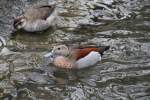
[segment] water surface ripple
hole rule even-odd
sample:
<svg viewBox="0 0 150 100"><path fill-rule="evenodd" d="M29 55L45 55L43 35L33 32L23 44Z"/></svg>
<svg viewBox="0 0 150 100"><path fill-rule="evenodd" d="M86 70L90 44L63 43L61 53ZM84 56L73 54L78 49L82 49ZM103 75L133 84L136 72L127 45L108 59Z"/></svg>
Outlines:
<svg viewBox="0 0 150 100"><path fill-rule="evenodd" d="M59 15L58 20L57 27L53 29L49 29L41 33L33 34L25 32L19 31L10 35L13 29L12 26L12 22L14 17L21 14L24 9L34 4L44 4L53 1L53 0L15 0L1 0L0 3L0 24L0 34L8 39L7 48L15 52L19 52L8 56L4 55L0 57L0 98L5 99L7 98L15 100L38 100L36 99L45 100L93 100L150 100L150 0L93 0L95 1L87 0L57 0L57 7ZM110 50L104 54L103 60L99 63L91 68L80 70L74 72L77 79L71 81L67 79L69 74L62 70L52 73L55 69L53 65L44 66L42 56L56 44L63 44L61 43L69 45L84 45L88 44L105 45L110 45ZM8 72L13 71L11 74ZM14 68L14 72L11 68ZM55 77L52 77L53 73Z"/></svg>

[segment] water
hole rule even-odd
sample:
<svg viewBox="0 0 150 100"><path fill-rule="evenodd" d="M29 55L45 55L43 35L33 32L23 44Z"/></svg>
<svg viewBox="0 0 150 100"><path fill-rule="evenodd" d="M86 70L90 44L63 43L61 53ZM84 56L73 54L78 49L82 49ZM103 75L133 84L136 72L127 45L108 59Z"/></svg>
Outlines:
<svg viewBox="0 0 150 100"><path fill-rule="evenodd" d="M0 74L0 96L2 99L7 98L11 98L17 100L38 100L36 99L47 100L51 99L54 100L125 100L149 100L150 98L150 54L150 18L149 14L150 8L150 0L119 0L121 1L109 0L94 1L86 0L75 0L77 1L69 0L58 0L57 8L59 13L58 26L55 28L47 30L46 31L34 34L20 31L10 36L11 24L1 23L1 34L8 39L7 48L15 52L19 52L21 54L16 54L9 56L0 57L0 63L1 67ZM74 71L73 76L76 79L70 80L67 79L70 74L73 74L63 70L59 70L53 74L53 70L55 70L54 65L44 66L42 58L45 53L52 49L52 47L57 44L78 45L94 44L97 45L110 45L110 50L105 53L101 62L94 66L83 70ZM6 17L7 20L16 14L17 15L21 14L22 10L19 10L40 2L38 1L23 1L19 1L7 1L12 8L8 13ZM15 71L12 75L9 75L8 68L13 64ZM49 1L39 1L44 4ZM1 2L0 4L6 3L5 2ZM2 16L1 19L5 19ZM9 62L11 59L12 63ZM17 4L16 8L14 6ZM5 27L6 29L2 28ZM4 34L7 33L8 35Z"/></svg>

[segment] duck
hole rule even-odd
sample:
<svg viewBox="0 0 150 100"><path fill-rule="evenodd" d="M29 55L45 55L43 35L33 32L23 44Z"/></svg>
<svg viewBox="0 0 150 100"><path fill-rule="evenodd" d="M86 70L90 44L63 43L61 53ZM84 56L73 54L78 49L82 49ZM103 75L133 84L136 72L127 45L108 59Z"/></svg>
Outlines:
<svg viewBox="0 0 150 100"><path fill-rule="evenodd" d="M52 4L50 5L37 5L30 8L25 11L24 14L21 15L15 18L14 21L13 25L15 30L19 30L21 29L28 32L33 32L42 31L48 29L49 27L54 25L54 21L56 20L57 14L56 8L56 4Z"/></svg>
<svg viewBox="0 0 150 100"><path fill-rule="evenodd" d="M105 51L106 51L111 47L109 46L101 46L103 47L98 46L94 46L74 48L69 47L65 45L57 45L56 47L55 45L51 52L48 53L44 55L44 59L45 57L48 61L48 63L51 63L58 68L67 69L81 69L89 67L94 65L101 61L103 55Z"/></svg>

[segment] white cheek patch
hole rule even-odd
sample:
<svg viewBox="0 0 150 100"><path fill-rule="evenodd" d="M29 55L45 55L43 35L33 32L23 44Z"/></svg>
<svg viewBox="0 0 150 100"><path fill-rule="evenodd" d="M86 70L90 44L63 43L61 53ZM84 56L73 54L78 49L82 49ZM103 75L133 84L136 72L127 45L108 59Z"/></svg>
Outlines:
<svg viewBox="0 0 150 100"><path fill-rule="evenodd" d="M88 55L83 58L79 59L76 63L77 70L78 69L85 68L93 65L100 61L101 61L101 54L97 53L99 52L92 51L92 52L88 54Z"/></svg>

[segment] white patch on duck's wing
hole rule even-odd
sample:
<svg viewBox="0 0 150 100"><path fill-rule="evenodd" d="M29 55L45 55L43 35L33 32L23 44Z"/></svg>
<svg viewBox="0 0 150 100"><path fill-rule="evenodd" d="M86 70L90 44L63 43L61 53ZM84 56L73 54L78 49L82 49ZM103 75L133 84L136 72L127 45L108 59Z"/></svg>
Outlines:
<svg viewBox="0 0 150 100"><path fill-rule="evenodd" d="M76 62L76 65L77 69L85 68L93 65L100 61L101 61L101 54L100 54L97 52L93 51L86 56L80 59Z"/></svg>

